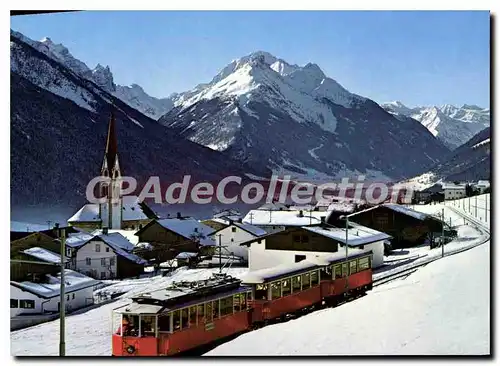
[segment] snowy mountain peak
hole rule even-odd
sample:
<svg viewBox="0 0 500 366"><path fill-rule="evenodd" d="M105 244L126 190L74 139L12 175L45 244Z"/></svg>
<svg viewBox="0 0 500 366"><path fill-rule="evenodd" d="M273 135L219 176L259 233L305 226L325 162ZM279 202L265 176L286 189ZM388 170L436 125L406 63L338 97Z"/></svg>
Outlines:
<svg viewBox="0 0 500 366"><path fill-rule="evenodd" d="M471 138L477 133L490 125L490 114L489 109L484 109L475 105L470 105L464 104L461 108L451 104L446 104L439 106L421 106L413 108L409 108L400 102L389 102L381 105L387 111L396 115L400 115L410 117L420 122L433 134L440 139L449 147L453 149L461 145Z"/></svg>
<svg viewBox="0 0 500 366"><path fill-rule="evenodd" d="M92 70L92 78L94 82L105 90L111 93L115 91L116 87L114 83L113 76L109 66L104 67L100 64L96 64L98 65Z"/></svg>

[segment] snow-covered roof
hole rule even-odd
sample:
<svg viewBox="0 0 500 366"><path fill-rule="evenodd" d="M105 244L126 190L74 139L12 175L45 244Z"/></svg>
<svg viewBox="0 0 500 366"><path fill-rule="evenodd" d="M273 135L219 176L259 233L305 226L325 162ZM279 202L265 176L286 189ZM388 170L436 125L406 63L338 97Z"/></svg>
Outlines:
<svg viewBox="0 0 500 366"><path fill-rule="evenodd" d="M366 230L362 227L358 227L356 228L349 228L347 235L347 242L348 246L357 246L392 238L391 236L385 233L376 231L372 229ZM345 244L346 242L346 232L345 228L339 228L315 226L304 226L302 229L321 235Z"/></svg>
<svg viewBox="0 0 500 366"><path fill-rule="evenodd" d="M112 229L108 229L108 234L118 233L124 237L131 243L134 245L137 245L139 241L139 237L134 234L138 231L132 230L128 230ZM102 233L102 229L97 229L92 232L92 233L96 235Z"/></svg>
<svg viewBox="0 0 500 366"><path fill-rule="evenodd" d="M57 276L47 275L48 280L47 283L36 283L28 281L19 282L11 281L11 285L15 286L43 298L50 298L59 296L60 288L60 272ZM96 285L101 282L99 281L72 270L66 269L64 273L65 277L65 292L68 293Z"/></svg>
<svg viewBox="0 0 500 366"><path fill-rule="evenodd" d="M66 239L66 245L73 248L78 248L85 244L94 238L94 237L95 236L88 233L80 232L78 233L71 233Z"/></svg>
<svg viewBox="0 0 500 366"><path fill-rule="evenodd" d="M490 182L487 180L479 180L477 184L479 186L483 186L488 187L490 186Z"/></svg>
<svg viewBox="0 0 500 366"><path fill-rule="evenodd" d="M190 252L181 252L174 258L177 259L186 259L190 258L195 257L199 254L191 252Z"/></svg>
<svg viewBox="0 0 500 366"><path fill-rule="evenodd" d="M263 283L275 279L282 277L290 276L298 272L305 271L308 269L313 269L317 267L317 264L307 260L304 260L297 263L285 264L281 264L271 268L267 268L249 272L241 278L243 284L254 284Z"/></svg>
<svg viewBox="0 0 500 366"><path fill-rule="evenodd" d="M122 199L122 221L142 220L149 219L144 213L138 201L138 196L123 196ZM99 204L86 204L69 219L68 218L68 222L97 222L101 221L99 214Z"/></svg>
<svg viewBox="0 0 500 366"><path fill-rule="evenodd" d="M233 224L243 230L244 230L257 237L262 236L267 234L268 233L264 230L256 226L245 223L233 222Z"/></svg>
<svg viewBox="0 0 500 366"><path fill-rule="evenodd" d="M327 211L343 212L348 213L354 212L355 208L355 204L354 203L346 202L333 202L329 205L328 206Z"/></svg>
<svg viewBox="0 0 500 366"><path fill-rule="evenodd" d="M36 247L32 247L21 252L23 253L44 261L51 263L59 264L61 260L60 255L44 248ZM67 262L69 258L65 257L65 262Z"/></svg>
<svg viewBox="0 0 500 366"><path fill-rule="evenodd" d="M134 245L124 236L120 233L116 232L112 233L108 232L108 234L103 234L101 230L97 230L91 233L91 234L99 238L103 241L109 245L113 247L117 247L125 250L130 251L134 249Z"/></svg>
<svg viewBox="0 0 500 366"><path fill-rule="evenodd" d="M405 206L397 204L387 203L371 207L361 211L359 211L353 214L354 217L359 214L373 210L378 208L379 207L385 207L397 212L413 217L419 220L425 220L430 218L434 218L432 216L425 213L413 210Z"/></svg>
<svg viewBox="0 0 500 366"><path fill-rule="evenodd" d="M101 219L99 215L99 205L97 204L86 204L71 217L68 220L68 222L97 222L101 221Z"/></svg>
<svg viewBox="0 0 500 366"><path fill-rule="evenodd" d="M443 183L445 184L442 184L442 189L453 190L465 190L465 185L459 185L447 183Z"/></svg>
<svg viewBox="0 0 500 366"><path fill-rule="evenodd" d="M244 223L250 223L251 225L266 226L274 225L277 226L299 226L317 224L321 222L320 216L328 216L323 212L309 212L303 211L302 216L300 215L300 211L277 211L255 210L251 210L245 217L243 220Z"/></svg>
<svg viewBox="0 0 500 366"><path fill-rule="evenodd" d="M144 220L149 218L145 214L139 204L137 196L124 196L122 199L122 221L139 220Z"/></svg>
<svg viewBox="0 0 500 366"><path fill-rule="evenodd" d="M381 205L397 212L402 213L411 216L420 220L424 220L431 217L431 216L425 213L413 210L405 206L400 205L396 204L386 203Z"/></svg>
<svg viewBox="0 0 500 366"><path fill-rule="evenodd" d="M216 230L194 219L190 218L183 219L171 218L156 221L161 225L161 226L186 238L187 239L193 239L193 236L197 236L200 237L200 244L204 246L214 246L215 244L214 240L208 236Z"/></svg>

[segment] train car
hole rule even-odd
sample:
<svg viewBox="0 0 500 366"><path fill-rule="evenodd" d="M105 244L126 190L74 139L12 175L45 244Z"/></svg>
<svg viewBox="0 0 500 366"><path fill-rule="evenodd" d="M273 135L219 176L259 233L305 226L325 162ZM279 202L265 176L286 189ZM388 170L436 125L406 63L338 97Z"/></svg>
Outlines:
<svg viewBox="0 0 500 366"><path fill-rule="evenodd" d="M371 270L372 252L358 249L350 249L346 260L344 252L291 264L285 264L274 267L251 272L242 278L242 283L252 288L252 298L251 302L252 312L252 323L259 325L273 319L281 318L290 313L296 312L306 308L321 305L324 301L328 303L338 303L340 299L371 289L372 283L372 274Z"/></svg>
<svg viewBox="0 0 500 366"><path fill-rule="evenodd" d="M171 356L208 344L262 325L271 320L283 318L289 314L302 311L325 303L336 304L341 300L371 289L372 285L372 252L358 249L350 249L347 258L344 253L337 253L291 264L285 264L248 273L240 280L227 275L217 274L208 280L188 282L173 283L170 287L142 294L132 299L132 303L114 310L112 345L112 356Z"/></svg>
<svg viewBox="0 0 500 366"><path fill-rule="evenodd" d="M112 356L170 356L213 342L249 329L250 323L249 311L250 307L250 288L240 285L241 281L229 276L218 276L205 281L176 283L171 287L143 294L132 299L132 303L114 310L114 332L112 336Z"/></svg>

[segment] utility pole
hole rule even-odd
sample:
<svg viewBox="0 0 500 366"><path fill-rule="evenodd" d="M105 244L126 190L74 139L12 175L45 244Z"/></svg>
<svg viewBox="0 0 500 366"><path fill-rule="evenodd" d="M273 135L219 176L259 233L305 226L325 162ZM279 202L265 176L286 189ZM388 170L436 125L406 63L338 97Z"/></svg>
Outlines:
<svg viewBox="0 0 500 366"><path fill-rule="evenodd" d="M475 216L477 219L477 194L475 197Z"/></svg>
<svg viewBox="0 0 500 366"><path fill-rule="evenodd" d="M444 212L444 208L442 208L442 240L441 244L442 248L442 257L444 257L444 229L445 221Z"/></svg>
<svg viewBox="0 0 500 366"><path fill-rule="evenodd" d="M346 224L346 236L345 249L346 269L346 276L345 289L345 293L347 296L348 288L348 282L349 272L348 253L348 233L349 223L349 219L348 215L345 216Z"/></svg>
<svg viewBox="0 0 500 366"><path fill-rule="evenodd" d="M222 234L218 234L219 240L219 273L222 273L222 264L221 255L222 251L221 238Z"/></svg>
<svg viewBox="0 0 500 366"><path fill-rule="evenodd" d="M55 224L58 230L58 236L60 236L60 245L61 243L60 252L60 269L61 273L60 278L61 278L60 291L60 338L59 353L61 357L65 355L65 275L65 247L66 237L65 228L60 229L59 233L59 224Z"/></svg>

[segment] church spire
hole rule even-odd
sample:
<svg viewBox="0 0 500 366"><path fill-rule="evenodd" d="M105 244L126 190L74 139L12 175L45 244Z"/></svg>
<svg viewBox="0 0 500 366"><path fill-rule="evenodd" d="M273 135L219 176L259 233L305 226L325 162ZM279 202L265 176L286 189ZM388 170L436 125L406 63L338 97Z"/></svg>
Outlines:
<svg viewBox="0 0 500 366"><path fill-rule="evenodd" d="M114 112L114 104L111 111L111 115L108 128L107 142L106 144L105 157L107 161L107 166L110 171L114 169L117 155L117 142L115 124L116 124Z"/></svg>

